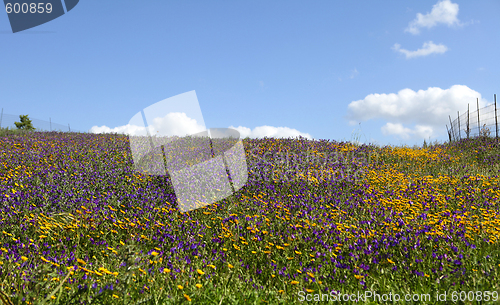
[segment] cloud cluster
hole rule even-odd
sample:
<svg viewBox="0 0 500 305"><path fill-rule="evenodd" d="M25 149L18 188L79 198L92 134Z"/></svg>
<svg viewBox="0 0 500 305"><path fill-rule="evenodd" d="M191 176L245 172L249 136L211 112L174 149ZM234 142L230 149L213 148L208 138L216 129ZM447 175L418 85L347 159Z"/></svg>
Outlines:
<svg viewBox="0 0 500 305"><path fill-rule="evenodd" d="M458 110L464 111L469 103L475 107L477 97L479 100L480 107L487 105L487 101L481 97L480 93L463 85L455 85L447 89L443 89L436 87L431 87L426 90L422 90L414 91L408 88L401 90L397 93L381 94L369 94L364 99L351 102L348 106L348 111L347 118L352 126L358 122L376 119L382 119L388 122L381 129L382 133L386 135L395 135L403 139L437 137L444 134L446 130L445 125L450 123L448 116ZM415 124L414 128L408 128L407 124Z"/></svg>
<svg viewBox="0 0 500 305"><path fill-rule="evenodd" d="M404 49L401 48L400 44L396 43L393 47L393 51L394 50L401 53L405 55L407 59L418 57L425 56L435 53L437 54L441 54L445 53L448 49L445 45L441 44L437 45L435 44L431 41L424 43L422 48L419 49L415 51L411 51Z"/></svg>
<svg viewBox="0 0 500 305"><path fill-rule="evenodd" d="M197 133L207 130L194 119L190 118L184 113L173 112L175 113L170 113L163 117L154 119L150 126L148 128L149 133L152 135L157 134L169 136L183 136ZM284 127L262 126L257 127L252 130L249 128L240 126L236 127L230 126L229 128L237 129L240 133L240 138L250 137L251 138L258 138L269 137L284 138L301 136L309 139L313 139L310 134L301 132L295 129ZM146 135L146 128L139 126L127 124L127 125L112 128L105 126L94 126L88 131L92 133L114 133L130 135Z"/></svg>
<svg viewBox="0 0 500 305"><path fill-rule="evenodd" d="M424 15L418 12L415 19L409 23L409 25L404 31L415 35L419 34L421 28L427 28L429 29L439 24L444 24L449 27L462 25L461 24L457 17L459 10L459 5L448 0L442 0L433 6L431 12Z"/></svg>
<svg viewBox="0 0 500 305"><path fill-rule="evenodd" d="M433 128L430 126L417 125L412 129L405 127L399 123L392 123L388 122L383 126L381 128L382 133L385 135L394 135L402 139L407 140L412 137L418 138L429 139L435 135Z"/></svg>
<svg viewBox="0 0 500 305"><path fill-rule="evenodd" d="M459 5L448 0L443 0L435 4L430 12L424 15L418 12L415 19L411 21L405 31L415 35L420 34L420 29L425 27L429 29L440 24L444 24L449 27L465 25L459 21L457 17L459 10ZM392 49L397 52L404 54L407 59L426 56L433 54L442 54L449 50L444 44L435 44L431 41L423 43L423 47L415 51L410 51L406 49L402 49L400 44L397 43L393 45Z"/></svg>

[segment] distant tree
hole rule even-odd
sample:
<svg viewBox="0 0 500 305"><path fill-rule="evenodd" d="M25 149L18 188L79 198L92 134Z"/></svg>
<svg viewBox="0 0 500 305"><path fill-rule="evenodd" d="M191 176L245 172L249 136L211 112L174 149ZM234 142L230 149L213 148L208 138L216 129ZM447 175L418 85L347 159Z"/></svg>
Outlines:
<svg viewBox="0 0 500 305"><path fill-rule="evenodd" d="M29 119L28 115L20 115L20 121L22 122L15 122L17 129L28 130L35 130L30 119Z"/></svg>

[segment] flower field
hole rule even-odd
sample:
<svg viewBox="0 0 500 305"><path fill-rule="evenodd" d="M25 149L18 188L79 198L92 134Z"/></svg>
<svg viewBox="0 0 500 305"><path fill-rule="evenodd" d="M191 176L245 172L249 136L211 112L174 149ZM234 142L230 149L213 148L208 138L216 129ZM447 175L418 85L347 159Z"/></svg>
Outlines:
<svg viewBox="0 0 500 305"><path fill-rule="evenodd" d="M494 139L480 138L449 144L436 144L425 148L358 146L345 142L266 138L243 140L248 164L248 183L235 194L217 203L185 213L177 211L175 194L167 176L147 176L134 172L128 137L122 135L37 132L0 136L0 299L5 304L300 304L299 293L331 296L368 290L381 294L430 294L434 303L436 293L500 291L500 203L499 172L500 150ZM394 303L419 304L423 302L402 300ZM459 300L457 304L472 304L476 301ZM373 300L365 300L367 304L378 304Z"/></svg>

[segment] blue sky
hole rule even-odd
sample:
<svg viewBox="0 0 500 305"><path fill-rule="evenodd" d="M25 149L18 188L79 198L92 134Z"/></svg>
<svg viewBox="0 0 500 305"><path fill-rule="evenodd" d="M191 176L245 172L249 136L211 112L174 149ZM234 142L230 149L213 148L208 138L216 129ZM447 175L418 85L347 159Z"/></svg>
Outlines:
<svg viewBox="0 0 500 305"><path fill-rule="evenodd" d="M71 125L71 129L127 132L130 119L141 110L164 99L195 90L206 127L232 127L238 129L242 136L258 137L267 136L283 137L301 135L317 139L355 140L385 145L422 144L424 138L441 141L448 140L445 124L449 124L448 115L456 118L457 111L464 112L469 102L474 108L479 97L481 106L493 102L493 93L499 93L500 1L195 1L82 1L70 12L50 22L22 32L12 33L7 14L0 14L0 105L7 114L28 114L33 118ZM165 118L183 118L179 114Z"/></svg>

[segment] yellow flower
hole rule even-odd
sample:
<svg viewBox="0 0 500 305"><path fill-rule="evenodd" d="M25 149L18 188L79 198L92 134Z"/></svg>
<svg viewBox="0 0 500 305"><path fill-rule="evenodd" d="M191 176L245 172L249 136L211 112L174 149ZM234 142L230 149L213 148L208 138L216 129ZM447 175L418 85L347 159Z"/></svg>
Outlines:
<svg viewBox="0 0 500 305"><path fill-rule="evenodd" d="M205 274L202 270L198 269L197 268L197 273L201 275L204 275Z"/></svg>
<svg viewBox="0 0 500 305"><path fill-rule="evenodd" d="M387 259L389 263L394 264L396 263L392 261L393 260Z"/></svg>
<svg viewBox="0 0 500 305"><path fill-rule="evenodd" d="M296 271L301 274L303 272L297 269Z"/></svg>
<svg viewBox="0 0 500 305"><path fill-rule="evenodd" d="M86 262L81 259L77 259L77 262L83 265L86 265Z"/></svg>
<svg viewBox="0 0 500 305"><path fill-rule="evenodd" d="M196 284L195 286L200 289L201 287L202 289L202 284Z"/></svg>
<svg viewBox="0 0 500 305"><path fill-rule="evenodd" d="M314 274L313 274L309 272L306 273L311 277L314 278Z"/></svg>
<svg viewBox="0 0 500 305"><path fill-rule="evenodd" d="M191 299L188 295L184 294L184 296L190 303L191 301Z"/></svg>
<svg viewBox="0 0 500 305"><path fill-rule="evenodd" d="M28 260L28 258L24 256L21 256L21 259L24 261Z"/></svg>
<svg viewBox="0 0 500 305"><path fill-rule="evenodd" d="M151 255L156 256L159 254L158 252L154 251L151 253Z"/></svg>
<svg viewBox="0 0 500 305"><path fill-rule="evenodd" d="M229 263L228 264L229 269L230 268L234 268L234 266Z"/></svg>
<svg viewBox="0 0 500 305"><path fill-rule="evenodd" d="M314 292L314 290L310 289L306 289L307 292L310 293Z"/></svg>
<svg viewBox="0 0 500 305"><path fill-rule="evenodd" d="M100 271L107 274L113 275L114 273L111 272L105 268L101 267L100 266L99 271Z"/></svg>
<svg viewBox="0 0 500 305"><path fill-rule="evenodd" d="M299 282L294 280L290 282L292 283L290 284L295 285L299 283Z"/></svg>
<svg viewBox="0 0 500 305"><path fill-rule="evenodd" d="M181 290L183 289L183 286L179 285L176 287Z"/></svg>
<svg viewBox="0 0 500 305"><path fill-rule="evenodd" d="M356 279L361 279L365 277L361 275L354 275Z"/></svg>
<svg viewBox="0 0 500 305"><path fill-rule="evenodd" d="M301 255L302 253L298 251L296 251L294 252L298 255Z"/></svg>
<svg viewBox="0 0 500 305"><path fill-rule="evenodd" d="M111 296L114 298L118 298L120 297L114 294Z"/></svg>
<svg viewBox="0 0 500 305"><path fill-rule="evenodd" d="M169 273L172 271L170 269L166 268L162 271L165 273Z"/></svg>

